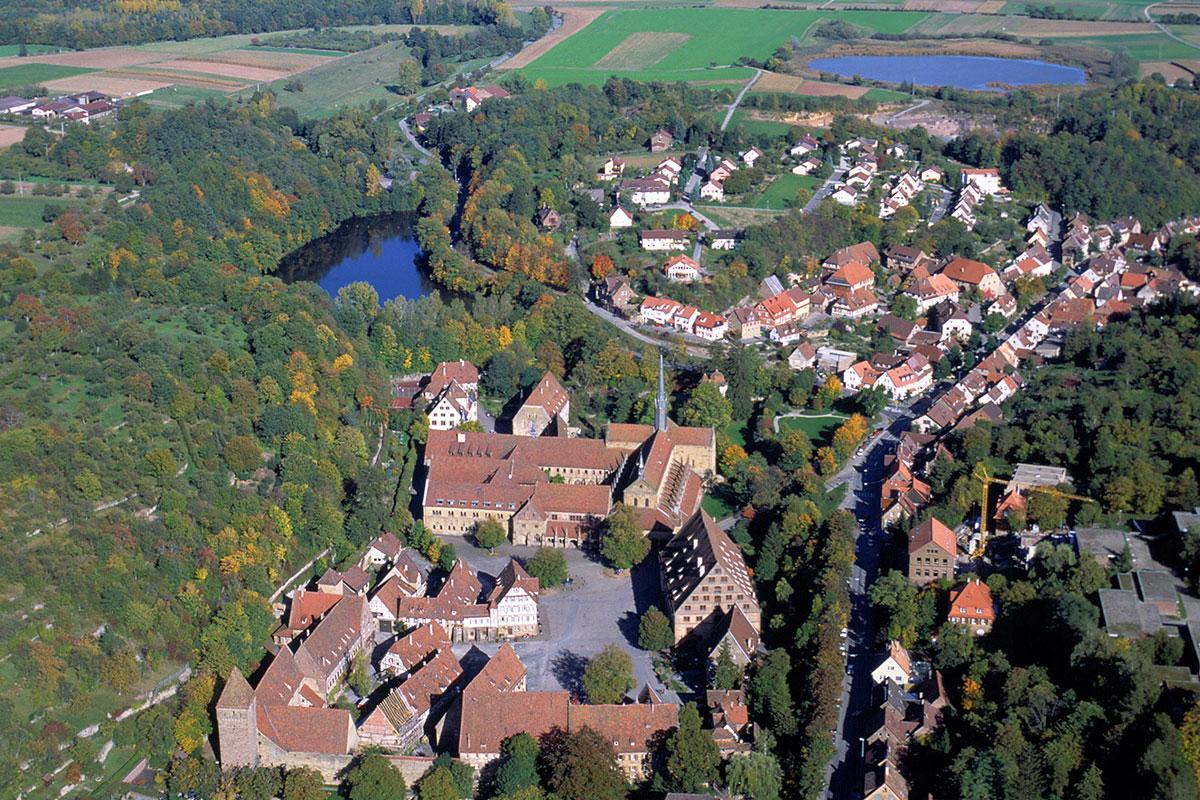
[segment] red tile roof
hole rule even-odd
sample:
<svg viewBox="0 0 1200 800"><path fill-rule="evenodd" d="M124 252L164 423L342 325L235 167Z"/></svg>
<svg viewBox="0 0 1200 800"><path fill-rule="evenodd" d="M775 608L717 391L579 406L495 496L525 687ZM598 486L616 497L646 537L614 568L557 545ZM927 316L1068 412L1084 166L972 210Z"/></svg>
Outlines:
<svg viewBox="0 0 1200 800"><path fill-rule="evenodd" d="M521 407L534 407L544 409L551 418L560 413L570 400L570 394L551 372L546 372L525 400Z"/></svg>
<svg viewBox="0 0 1200 800"><path fill-rule="evenodd" d="M956 257L947 264L940 273L958 283L966 283L977 286L989 275L996 275L995 271L985 263L959 257Z"/></svg>
<svg viewBox="0 0 1200 800"><path fill-rule="evenodd" d="M952 530L935 518L931 518L912 529L909 535L908 552L912 553L931 542L952 555L957 554L957 544L955 535Z"/></svg>

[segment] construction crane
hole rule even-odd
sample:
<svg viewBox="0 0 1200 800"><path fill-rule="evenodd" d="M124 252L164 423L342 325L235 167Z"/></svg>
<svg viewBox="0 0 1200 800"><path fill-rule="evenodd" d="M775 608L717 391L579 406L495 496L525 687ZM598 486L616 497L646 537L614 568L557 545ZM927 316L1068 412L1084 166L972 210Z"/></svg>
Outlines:
<svg viewBox="0 0 1200 800"><path fill-rule="evenodd" d="M984 462L977 463L972 476L981 483L980 530L979 543L970 555L974 560L979 558L985 553L988 529L989 487L994 484L1008 485L1009 480L994 477L990 475ZM1065 492L1051 486L1030 486L1026 489L1031 492L1037 492L1067 499L1085 502L1095 502L1090 498Z"/></svg>

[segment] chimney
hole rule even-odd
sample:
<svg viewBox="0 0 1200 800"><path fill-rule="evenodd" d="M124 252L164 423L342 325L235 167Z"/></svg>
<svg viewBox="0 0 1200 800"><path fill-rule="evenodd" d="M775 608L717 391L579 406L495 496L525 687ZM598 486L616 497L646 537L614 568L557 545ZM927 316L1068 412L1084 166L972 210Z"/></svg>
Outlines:
<svg viewBox="0 0 1200 800"><path fill-rule="evenodd" d="M465 433L460 431L456 435L456 439L458 443L465 443Z"/></svg>

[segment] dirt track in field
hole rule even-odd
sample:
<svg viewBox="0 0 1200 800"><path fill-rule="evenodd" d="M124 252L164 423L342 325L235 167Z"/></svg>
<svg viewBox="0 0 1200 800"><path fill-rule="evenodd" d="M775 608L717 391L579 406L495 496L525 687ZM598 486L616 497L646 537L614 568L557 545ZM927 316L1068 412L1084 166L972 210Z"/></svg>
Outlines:
<svg viewBox="0 0 1200 800"><path fill-rule="evenodd" d="M555 9L563 16L563 24L559 29L528 45L510 59L500 65L499 69L513 69L525 67L563 41L576 33L609 9L605 7L572 7L568 6Z"/></svg>

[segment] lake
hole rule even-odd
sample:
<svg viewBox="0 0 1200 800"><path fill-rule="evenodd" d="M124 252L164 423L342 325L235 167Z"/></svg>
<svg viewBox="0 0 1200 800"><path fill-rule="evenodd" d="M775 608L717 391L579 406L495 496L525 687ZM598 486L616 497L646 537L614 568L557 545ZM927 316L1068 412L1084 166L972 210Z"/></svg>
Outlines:
<svg viewBox="0 0 1200 800"><path fill-rule="evenodd" d="M276 274L287 283L304 280L316 283L335 298L339 289L353 282L366 281L376 289L381 304L397 297L415 299L430 293L433 287L417 263L420 250L414 235L415 216L408 214L385 214L376 216L351 218L330 232L282 258Z"/></svg>
<svg viewBox="0 0 1200 800"><path fill-rule="evenodd" d="M910 82L920 86L938 87L943 86L974 90L1001 90L1005 87L1035 85L1083 85L1087 77L1082 69L1042 61L974 56L944 55L914 55L910 56L849 56L815 59L808 63L811 69L847 77L859 76L867 80L897 83Z"/></svg>

